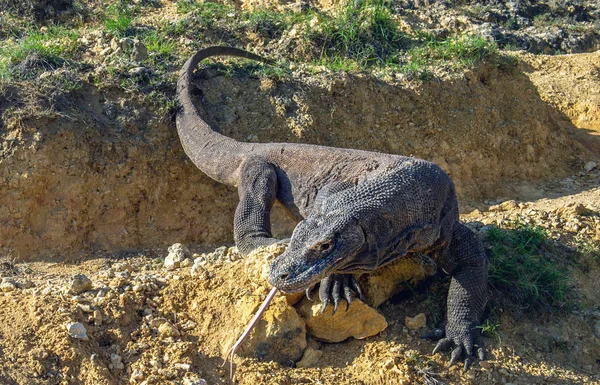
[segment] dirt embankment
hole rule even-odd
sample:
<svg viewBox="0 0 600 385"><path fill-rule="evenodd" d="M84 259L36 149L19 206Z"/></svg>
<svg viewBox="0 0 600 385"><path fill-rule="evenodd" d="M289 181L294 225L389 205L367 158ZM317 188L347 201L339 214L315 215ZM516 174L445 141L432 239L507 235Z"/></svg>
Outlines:
<svg viewBox="0 0 600 385"><path fill-rule="evenodd" d="M520 69L508 73L485 67L459 78L413 86L357 75L323 73L311 77L299 67L290 81L281 82L266 78L217 75L213 70L203 73L208 78L199 82L204 95L203 104L207 119L226 134L239 140L303 142L412 155L434 161L451 174L462 199L543 196L536 182L554 180L574 173L595 156L598 112L593 98L584 98L598 88L596 61L599 54L590 54L566 59L578 62L577 66L561 67L565 83L591 85L569 95L553 85L555 74L550 65L561 58L529 59ZM209 180L188 161L179 144L173 123L159 120L150 105L117 91L86 86L51 100L28 87L10 86L0 100L2 115L2 145L0 161L0 249L22 260L40 256L72 256L91 250L119 251L167 245L176 242L214 244L231 241L232 216L238 199L235 191ZM293 224L276 211L274 227L280 235L290 232Z"/></svg>

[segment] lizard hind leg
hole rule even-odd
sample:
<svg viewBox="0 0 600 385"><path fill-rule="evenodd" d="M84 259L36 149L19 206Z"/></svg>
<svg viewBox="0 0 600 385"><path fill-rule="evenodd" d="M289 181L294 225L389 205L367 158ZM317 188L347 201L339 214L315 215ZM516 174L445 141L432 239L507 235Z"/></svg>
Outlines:
<svg viewBox="0 0 600 385"><path fill-rule="evenodd" d="M277 176L275 166L261 157L256 156L246 159L241 166L238 187L239 203L236 209L234 220L234 238L239 251L243 254L247 254L258 247L279 242L279 240L272 237L271 231L270 214L277 195Z"/></svg>

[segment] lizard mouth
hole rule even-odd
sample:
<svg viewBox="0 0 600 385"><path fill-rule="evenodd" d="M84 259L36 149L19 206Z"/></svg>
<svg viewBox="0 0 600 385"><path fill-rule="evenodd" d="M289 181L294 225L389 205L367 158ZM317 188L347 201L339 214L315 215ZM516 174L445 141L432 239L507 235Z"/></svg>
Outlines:
<svg viewBox="0 0 600 385"><path fill-rule="evenodd" d="M278 260L275 260L271 266L271 270L269 274L268 280L270 284L276 287L281 291L288 294L303 291L313 286L332 273L336 271L336 268L340 266L341 258L335 261L332 257L316 262L307 269L297 272L289 271L293 269L287 269L278 272L277 265Z"/></svg>

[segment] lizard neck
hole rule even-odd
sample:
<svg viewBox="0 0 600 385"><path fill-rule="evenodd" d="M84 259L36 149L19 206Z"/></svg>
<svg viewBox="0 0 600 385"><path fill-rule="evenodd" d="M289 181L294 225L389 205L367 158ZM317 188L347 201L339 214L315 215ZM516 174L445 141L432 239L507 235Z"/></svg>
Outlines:
<svg viewBox="0 0 600 385"><path fill-rule="evenodd" d="M242 50L228 47L211 47L199 51L187 60L180 72L177 84L177 97L181 107L177 114L176 123L179 137L186 154L199 169L216 181L233 186L237 184L237 172L242 161L249 148L249 144L237 141L220 134L212 129L204 120L193 103L191 95L193 72L200 61L213 56L236 56L264 62L268 61L261 57Z"/></svg>

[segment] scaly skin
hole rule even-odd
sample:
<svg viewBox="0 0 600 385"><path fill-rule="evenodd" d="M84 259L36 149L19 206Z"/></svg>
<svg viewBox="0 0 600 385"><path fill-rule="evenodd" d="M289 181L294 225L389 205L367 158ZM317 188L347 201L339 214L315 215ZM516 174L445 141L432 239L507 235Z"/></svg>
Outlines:
<svg viewBox="0 0 600 385"><path fill-rule="evenodd" d="M458 211L454 186L448 175L433 163L410 157L357 150L291 143L242 143L217 133L200 116L192 101L191 95L193 70L202 59L217 55L242 57L263 62L268 60L244 51L223 47L211 47L196 53L183 65L177 85L177 96L182 107L177 116L177 129L184 149L194 164L213 179L238 188L240 200L234 218L234 236L239 251L246 254L260 246L278 242L271 236L270 211L276 199L299 222L285 252L273 262L269 276L270 283L284 292L308 290L320 281L319 295L325 308L331 299L336 309L343 298L348 304L360 291L354 274L367 273L412 252L429 253L443 270L452 276L448 298L447 322L445 328L434 331L430 336L440 340L434 351L453 346L450 364L466 353L465 369L469 367L476 345L479 358L484 358L481 336L476 326L480 323L487 297L487 259L480 242L470 230L458 221Z"/></svg>

